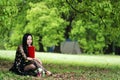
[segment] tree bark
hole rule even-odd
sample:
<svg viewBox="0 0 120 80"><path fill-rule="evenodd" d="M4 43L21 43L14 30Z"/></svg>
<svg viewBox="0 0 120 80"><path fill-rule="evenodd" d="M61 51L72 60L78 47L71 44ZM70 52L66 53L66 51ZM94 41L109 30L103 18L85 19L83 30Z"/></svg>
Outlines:
<svg viewBox="0 0 120 80"><path fill-rule="evenodd" d="M44 52L43 44L40 42L42 41L42 37L40 35L38 42L39 46L39 50L40 52Z"/></svg>
<svg viewBox="0 0 120 80"><path fill-rule="evenodd" d="M65 39L69 39L69 33L71 32L72 26L72 22L74 19L76 14L73 12L72 11L68 19L67 20L69 23L65 29L65 33L64 36L65 34Z"/></svg>
<svg viewBox="0 0 120 80"><path fill-rule="evenodd" d="M74 21L75 15L74 13L71 13L68 19L65 18L64 13L62 16L63 19L66 19L69 23L65 29L65 31L64 35L65 39L69 39L69 33L71 32L72 26L71 26L73 19ZM61 53L60 48L60 43L62 42L58 43L58 46L55 46L54 52Z"/></svg>
<svg viewBox="0 0 120 80"><path fill-rule="evenodd" d="M60 42L57 47L56 45L54 51L54 52L59 53L61 53L60 48Z"/></svg>

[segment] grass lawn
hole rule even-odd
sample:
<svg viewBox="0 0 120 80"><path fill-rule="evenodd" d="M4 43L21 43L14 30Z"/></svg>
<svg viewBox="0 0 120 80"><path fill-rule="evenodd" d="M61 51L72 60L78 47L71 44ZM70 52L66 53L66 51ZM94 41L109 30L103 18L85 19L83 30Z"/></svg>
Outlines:
<svg viewBox="0 0 120 80"><path fill-rule="evenodd" d="M10 72L8 70L11 66L14 60L15 55L15 51L7 51L1 50L0 53L0 80L120 80L120 61L120 56L108 55L87 55L81 54L77 55L67 54L49 53L42 53L36 52L36 57L37 57L42 60L44 67L49 70L53 73L53 76L51 77L45 77L40 79L40 78L29 76L20 76Z"/></svg>

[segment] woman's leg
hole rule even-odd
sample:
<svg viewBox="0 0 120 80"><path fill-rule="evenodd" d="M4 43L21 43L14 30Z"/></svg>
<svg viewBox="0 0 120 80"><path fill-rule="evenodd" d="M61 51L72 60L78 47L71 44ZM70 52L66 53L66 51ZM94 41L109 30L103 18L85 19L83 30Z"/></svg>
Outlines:
<svg viewBox="0 0 120 80"><path fill-rule="evenodd" d="M42 65L42 61L40 59L36 58L34 58L38 63Z"/></svg>
<svg viewBox="0 0 120 80"><path fill-rule="evenodd" d="M51 72L46 70L38 60L34 59L35 62L38 67L38 68L42 68L48 76L51 76L53 74Z"/></svg>
<svg viewBox="0 0 120 80"><path fill-rule="evenodd" d="M47 71L42 65L40 61L38 59L34 59L34 61L35 63L38 68L41 68L45 71Z"/></svg>
<svg viewBox="0 0 120 80"><path fill-rule="evenodd" d="M34 64L30 64L24 67L24 71L27 71L36 69L36 66Z"/></svg>

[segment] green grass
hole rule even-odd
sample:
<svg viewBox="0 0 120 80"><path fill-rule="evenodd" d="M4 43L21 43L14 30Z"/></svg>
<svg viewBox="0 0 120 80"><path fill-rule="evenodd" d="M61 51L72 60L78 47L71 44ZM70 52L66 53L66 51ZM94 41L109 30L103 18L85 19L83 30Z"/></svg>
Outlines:
<svg viewBox="0 0 120 80"><path fill-rule="evenodd" d="M120 70L119 72L120 66L120 56L108 55L85 55L81 54L77 55L67 54L49 53L42 53L36 52L36 57L37 57L42 60L44 67L53 72L54 76L50 77L41 78L44 80L44 79L47 80L74 80L71 78L74 78L76 80L118 80L120 79L119 74L120 76ZM1 50L0 53L0 58L1 64L0 62L0 67L3 67L0 70L0 80L33 80L37 80L38 78L27 76L20 76L9 72L8 70L11 66L15 56L15 51L7 51ZM6 76L7 74L7 78Z"/></svg>

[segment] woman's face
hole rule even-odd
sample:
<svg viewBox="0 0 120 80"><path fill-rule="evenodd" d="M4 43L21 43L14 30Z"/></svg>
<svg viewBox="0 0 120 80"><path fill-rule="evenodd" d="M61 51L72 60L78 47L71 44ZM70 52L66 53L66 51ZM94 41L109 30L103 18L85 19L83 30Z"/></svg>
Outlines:
<svg viewBox="0 0 120 80"><path fill-rule="evenodd" d="M27 38L27 45L30 46L31 46L32 42L32 37L29 35Z"/></svg>

